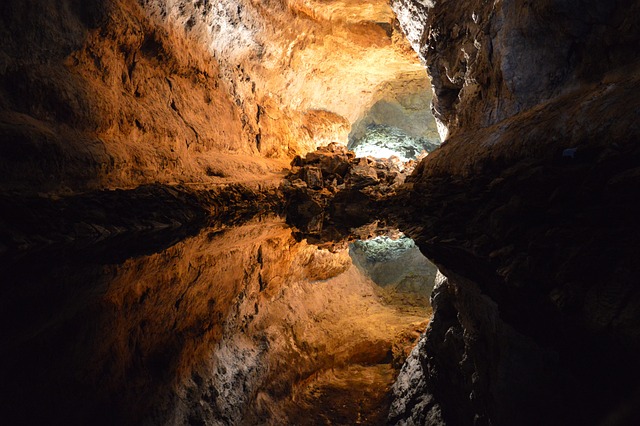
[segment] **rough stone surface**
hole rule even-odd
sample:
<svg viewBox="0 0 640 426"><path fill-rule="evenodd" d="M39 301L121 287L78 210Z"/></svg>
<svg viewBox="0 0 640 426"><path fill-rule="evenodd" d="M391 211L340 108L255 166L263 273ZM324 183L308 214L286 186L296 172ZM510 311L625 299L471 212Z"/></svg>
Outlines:
<svg viewBox="0 0 640 426"><path fill-rule="evenodd" d="M133 188L141 184L216 183L255 179L256 174L275 180L284 162L260 159L254 135L243 125L243 112L229 92L229 83L220 79L221 64L193 40L171 27L155 22L133 1L116 0L104 2L61 2L9 1L2 4L0 71L0 122L1 158L0 189L66 194L88 190L108 188Z"/></svg>
<svg viewBox="0 0 640 426"><path fill-rule="evenodd" d="M204 1L118 0L80 2L73 0L20 1L6 0L0 9L0 190L66 193L108 188L133 188L142 184L213 184L282 178L280 172L294 154L302 154L336 140L346 144L350 126L375 99L377 86L422 71L416 56L393 26L393 12L384 0L373 0L362 11L355 2L248 1Z"/></svg>
<svg viewBox="0 0 640 426"><path fill-rule="evenodd" d="M599 1L538 1L533 4L525 0L451 2L440 0L393 0L392 5L404 30L413 46L426 64L434 89L433 112L442 127L442 134L488 126L570 90L583 83L599 81L609 70L634 63L637 56L633 51L640 30L632 17L638 11L636 2L628 0L603 3Z"/></svg>
<svg viewBox="0 0 640 426"><path fill-rule="evenodd" d="M335 241L347 241L348 237L366 239L378 232L385 234L393 228L376 221L384 221L382 205L394 195L396 190L415 166L415 162L403 164L396 160L367 158L356 158L354 153L347 150L343 145L332 143L325 147L322 147L304 157L296 157L292 162L292 168L282 187L286 202L287 222L294 226L311 242L319 244L326 242L331 246L335 246Z"/></svg>
<svg viewBox="0 0 640 426"><path fill-rule="evenodd" d="M420 163L404 187L404 199L399 200L405 219L402 228L449 279L433 293L434 319L397 385L390 421L399 424L503 425L550 424L634 424L638 420L637 400L640 365L634 357L640 347L640 298L636 278L640 272L634 258L640 246L638 219L640 201L634 186L639 162L640 76L636 55L628 49L640 40L638 25L629 17L638 13L638 2L504 1L499 2L395 1L394 8L426 64L434 87L434 112L450 132L446 143Z"/></svg>
<svg viewBox="0 0 640 426"><path fill-rule="evenodd" d="M438 139L428 139L421 137L416 138L409 135L399 128L385 125L379 125L371 124L365 129L361 138L356 142L349 144L358 157L390 158L395 157L401 161L406 162L428 154L436 149L440 144Z"/></svg>

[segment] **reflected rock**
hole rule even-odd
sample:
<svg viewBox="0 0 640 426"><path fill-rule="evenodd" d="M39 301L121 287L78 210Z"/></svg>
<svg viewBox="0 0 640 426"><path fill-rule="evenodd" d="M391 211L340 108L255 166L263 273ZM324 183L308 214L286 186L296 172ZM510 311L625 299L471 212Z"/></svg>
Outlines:
<svg viewBox="0 0 640 426"><path fill-rule="evenodd" d="M332 252L295 240L292 230L276 217L263 217L236 227L222 224L153 253L123 260L101 260L99 253L88 260L84 253L45 263L38 253L23 256L19 262L3 266L0 272L5 279L0 300L2 390L7 408L5 416L25 424L65 423L71 424L306 424L310 421L337 415L351 425L362 419L374 425L384 422L398 366L427 325L428 308L403 311L383 300L376 285L353 265L347 250ZM367 402L354 409L333 413L330 406L351 406L365 387Z"/></svg>

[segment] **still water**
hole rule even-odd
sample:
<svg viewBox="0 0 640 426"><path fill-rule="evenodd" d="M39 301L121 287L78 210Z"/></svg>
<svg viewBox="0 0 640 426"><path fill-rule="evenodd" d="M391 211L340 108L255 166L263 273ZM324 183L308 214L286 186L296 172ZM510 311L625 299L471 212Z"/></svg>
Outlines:
<svg viewBox="0 0 640 426"><path fill-rule="evenodd" d="M167 238L160 242L129 241L66 251L50 249L2 263L0 368L3 405L12 424L384 424L390 402L390 386L419 334L425 329L430 313L428 299L435 270L405 238L398 244L389 239L370 243L336 244L331 251L300 241L280 217L265 217L234 226L217 225L184 238ZM390 256L383 255L387 243Z"/></svg>

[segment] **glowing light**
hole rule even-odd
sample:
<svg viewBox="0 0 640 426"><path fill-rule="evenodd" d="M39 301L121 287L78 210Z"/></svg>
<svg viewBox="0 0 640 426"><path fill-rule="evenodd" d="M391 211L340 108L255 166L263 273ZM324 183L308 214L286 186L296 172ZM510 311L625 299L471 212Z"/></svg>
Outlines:
<svg viewBox="0 0 640 426"><path fill-rule="evenodd" d="M439 141L431 141L424 138L416 138L408 135L400 129L391 126L381 125L372 125L367 128L366 134L360 139L349 144L349 148L355 152L358 157L370 156L376 158L389 158L394 156L405 162L416 158L425 151L430 152L439 146Z"/></svg>

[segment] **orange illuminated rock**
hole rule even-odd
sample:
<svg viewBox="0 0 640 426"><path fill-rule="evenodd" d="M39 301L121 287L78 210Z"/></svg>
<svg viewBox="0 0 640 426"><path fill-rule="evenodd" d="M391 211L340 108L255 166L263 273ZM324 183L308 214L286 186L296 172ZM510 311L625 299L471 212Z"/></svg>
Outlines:
<svg viewBox="0 0 640 426"><path fill-rule="evenodd" d="M8 0L0 32L3 42L0 48L0 137L2 144L0 189L27 189L58 193L109 187L129 188L147 183L208 185L260 179L275 180L290 158L336 140L346 145L350 126L381 96L377 87L411 73L427 78L415 55L394 25L394 16L386 1L355 2L351 1L231 1L203 2L148 0L116 0L78 4L68 0L63 3Z"/></svg>

